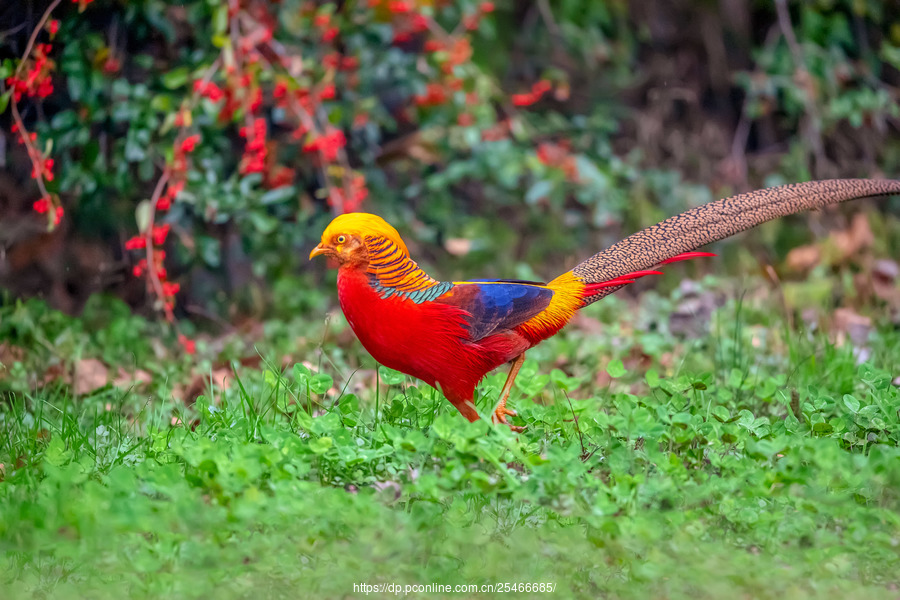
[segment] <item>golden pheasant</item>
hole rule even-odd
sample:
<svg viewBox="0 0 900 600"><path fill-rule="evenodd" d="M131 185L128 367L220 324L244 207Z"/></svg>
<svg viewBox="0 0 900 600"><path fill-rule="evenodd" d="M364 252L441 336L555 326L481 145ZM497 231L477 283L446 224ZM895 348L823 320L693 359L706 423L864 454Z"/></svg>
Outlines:
<svg viewBox="0 0 900 600"><path fill-rule="evenodd" d="M507 423L507 417L517 414L505 406L526 351L559 331L572 317L575 312L643 276L660 273L651 267L700 256L713 256L695 249L778 217L862 197L900 194L900 180L839 179L786 185L734 196L697 207L632 235L594 255L548 283L512 280L439 281L426 274L411 258L398 232L380 217L360 212L337 216L322 234L321 242L310 252L310 259L320 254L332 257L338 261L338 299L349 324L365 348L379 363L423 380L440 391L470 422L479 419L473 400L475 387L488 372L507 362L513 362L493 415L494 422Z"/></svg>

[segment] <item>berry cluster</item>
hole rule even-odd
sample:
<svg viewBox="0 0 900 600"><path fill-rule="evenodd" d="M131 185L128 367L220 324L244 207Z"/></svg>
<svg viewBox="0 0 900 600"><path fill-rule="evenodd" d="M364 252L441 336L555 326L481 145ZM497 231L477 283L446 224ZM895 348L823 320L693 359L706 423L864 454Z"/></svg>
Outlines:
<svg viewBox="0 0 900 600"><path fill-rule="evenodd" d="M579 178L579 173L575 157L571 154L571 145L566 139L557 143L551 142L541 142L536 150L536 155L540 162L547 166L561 170L567 179L573 182L577 182Z"/></svg>
<svg viewBox="0 0 900 600"><path fill-rule="evenodd" d="M180 103L167 115L159 134L167 141L166 159L150 199L138 208L139 233L126 242L126 249L136 253L133 274L146 280L148 288L167 318L174 321L173 309L180 285L170 280L165 265L168 236L173 230L186 237L172 210L187 185L194 155L210 156L217 133L233 131L242 142L235 169L240 176L254 176L266 190L297 184L335 213L360 210L369 195L368 181L357 167L361 154L354 153L371 139L373 119L384 120L383 105L371 102L373 91L360 89L372 76L361 69L361 62L370 58L359 50L359 31L375 23L380 33L389 28L387 39L392 51L415 57L414 92L389 112L397 121L429 127L432 123L470 128L482 124L481 139L487 141L506 139L521 123L515 107L528 107L540 101L555 85L542 78L526 92L505 97L485 82L484 73L473 64L471 35L495 9L493 1L459 7L447 0L370 0L360 3L300 2L288 25L282 5L261 0L229 0L216 14L214 53L205 67L194 71ZM39 28L49 41L32 43L14 74L7 79L19 141L27 147L41 195L33 210L47 215L49 225L58 224L64 213L57 196L46 190L46 183L54 181L53 160L38 146L35 134L25 131L15 105L18 101L39 100L53 93L54 64L52 41L59 31L59 22L49 20L50 13L62 0L52 0ZM546 145L537 149L538 160L575 178L578 173L565 148ZM123 78L123 64L110 53L95 60L97 70ZM459 20L447 30L442 23L448 15ZM83 10L92 0L70 0Z"/></svg>
<svg viewBox="0 0 900 600"><path fill-rule="evenodd" d="M20 145L24 145L32 166L31 176L35 181L41 194L39 199L33 202L32 207L38 215L47 215L49 230L58 226L64 215L64 210L57 195L48 190L47 184L54 180L54 160L48 156L48 152L37 145L37 134L27 130L19 109L19 103L25 99L40 101L53 93L54 89L52 76L56 69L56 64L50 57L53 48L51 42L36 43L37 36L44 30L52 41L59 31L59 21L50 19L52 11L61 0L55 0L45 11L38 26L32 34L24 55L13 74L8 77L5 82L9 89L13 123L11 130Z"/></svg>
<svg viewBox="0 0 900 600"><path fill-rule="evenodd" d="M55 69L55 62L48 57L53 47L48 43L37 43L30 56L26 56L19 65L17 72L7 78L6 83L12 91L13 101L20 102L24 96L31 98L46 98L52 93L54 88L51 76ZM53 32L58 31L58 21L53 21L49 30ZM19 74L24 70L24 74Z"/></svg>

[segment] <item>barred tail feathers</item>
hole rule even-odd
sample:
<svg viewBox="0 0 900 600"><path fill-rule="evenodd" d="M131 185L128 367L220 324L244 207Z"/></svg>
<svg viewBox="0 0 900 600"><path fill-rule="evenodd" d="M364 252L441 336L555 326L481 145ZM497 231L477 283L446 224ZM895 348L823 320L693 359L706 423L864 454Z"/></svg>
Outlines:
<svg viewBox="0 0 900 600"><path fill-rule="evenodd" d="M704 252L694 252L697 248L733 235L775 218L859 198L900 194L900 180L835 179L784 185L742 194L708 203L672 217L632 235L580 263L569 272L584 283L584 305L592 303L641 277L659 272L646 270L655 266L702 256L715 256Z"/></svg>

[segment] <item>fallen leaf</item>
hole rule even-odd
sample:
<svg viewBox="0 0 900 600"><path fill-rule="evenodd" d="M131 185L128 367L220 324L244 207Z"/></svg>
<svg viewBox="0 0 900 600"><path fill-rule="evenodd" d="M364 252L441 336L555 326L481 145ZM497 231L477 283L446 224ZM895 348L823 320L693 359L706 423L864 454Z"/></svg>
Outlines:
<svg viewBox="0 0 900 600"><path fill-rule="evenodd" d="M0 344L0 365L4 365L0 369L0 379L3 379L6 373L13 363L22 361L25 357L25 349L13 345L6 342L4 342Z"/></svg>
<svg viewBox="0 0 900 600"><path fill-rule="evenodd" d="M214 402L216 398L216 392L228 389L229 385L229 379L232 375L232 371L230 367L220 367L215 369L210 373L195 376L187 386L174 386L172 392L172 396L188 405L193 404L200 395L207 394L211 394L209 401Z"/></svg>
<svg viewBox="0 0 900 600"><path fill-rule="evenodd" d="M900 305L900 289L897 285L898 278L900 278L900 266L896 261L883 259L876 261L872 273L872 288L875 295L880 299L894 305Z"/></svg>
<svg viewBox="0 0 900 600"><path fill-rule="evenodd" d="M818 309L813 307L806 307L801 312L801 319L808 330L811 332L815 331L819 329L820 314Z"/></svg>
<svg viewBox="0 0 900 600"><path fill-rule="evenodd" d="M885 259L875 261L873 272L875 276L887 282L895 283L900 275L900 266L896 261Z"/></svg>
<svg viewBox="0 0 900 600"><path fill-rule="evenodd" d="M871 350L867 345L869 335L873 328L871 319L856 313L852 310L847 308L840 308L835 310L833 322L833 330L835 334L835 344L839 346L845 343L849 338L857 365L865 362L871 355Z"/></svg>
<svg viewBox="0 0 900 600"><path fill-rule="evenodd" d="M0 343L0 363L8 364L14 362L24 360L26 352L23 348L13 345L7 342Z"/></svg>
<svg viewBox="0 0 900 600"><path fill-rule="evenodd" d="M659 364L663 367L665 371L670 371L674 368L676 360L676 353L672 352L664 352L659 358Z"/></svg>
<svg viewBox="0 0 900 600"><path fill-rule="evenodd" d="M132 372L129 372L120 367L115 378L114 378L112 382L115 387L122 389L130 389L142 383L148 383L152 381L152 376L147 372L141 369L137 369Z"/></svg>
<svg viewBox="0 0 900 600"><path fill-rule="evenodd" d="M402 487L395 481L389 480L387 481L377 481L372 484L372 487L379 491L388 502L392 502L398 500L402 494Z"/></svg>
<svg viewBox="0 0 900 600"><path fill-rule="evenodd" d="M605 388L609 386L612 382L612 378L607 372L605 368L601 368L595 372L594 383L594 388Z"/></svg>
<svg viewBox="0 0 900 600"><path fill-rule="evenodd" d="M232 374L232 369L225 367L213 370L211 374L210 379L217 388L221 390L225 390L229 388L229 378Z"/></svg>
<svg viewBox="0 0 900 600"><path fill-rule="evenodd" d="M49 365L43 373L40 385L46 385L56 380L60 380L68 384L71 384L71 379L66 371L65 366L61 363L54 363L56 364Z"/></svg>
<svg viewBox="0 0 900 600"><path fill-rule="evenodd" d="M805 245L790 250L785 260L786 265L791 271L802 272L809 271L821 261L821 249L815 245Z"/></svg>
<svg viewBox="0 0 900 600"><path fill-rule="evenodd" d="M106 385L109 381L109 371L105 364L99 360L94 358L80 359L75 365L73 381L73 387L76 394L81 395L87 394Z"/></svg>
<svg viewBox="0 0 900 600"><path fill-rule="evenodd" d="M860 346L866 343L872 328L872 320L868 317L863 316L848 308L839 308L834 311L833 327L838 336L840 344L849 337L850 341L855 345Z"/></svg>
<svg viewBox="0 0 900 600"><path fill-rule="evenodd" d="M463 256L469 253L472 247L472 240L465 238L447 238L444 244L446 251L450 254L456 256Z"/></svg>
<svg viewBox="0 0 900 600"><path fill-rule="evenodd" d="M846 260L858 254L862 249L870 246L874 241L874 236L869 225L868 216L864 213L860 212L855 214L848 229L834 233L832 239L841 256L842 260Z"/></svg>

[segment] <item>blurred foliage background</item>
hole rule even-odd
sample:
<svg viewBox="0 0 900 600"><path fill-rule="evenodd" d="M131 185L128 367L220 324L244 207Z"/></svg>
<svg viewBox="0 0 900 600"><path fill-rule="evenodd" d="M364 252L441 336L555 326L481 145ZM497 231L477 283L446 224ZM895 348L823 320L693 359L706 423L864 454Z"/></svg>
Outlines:
<svg viewBox="0 0 900 600"><path fill-rule="evenodd" d="M900 201L863 201L771 223L715 248L720 258L667 267L667 276L637 284L579 314L567 330L530 351L512 398L526 432L465 421L435 390L373 363L341 316L326 317L334 298L334 272L306 257L335 212L356 208L382 214L399 228L417 260L435 276L549 278L625 235L705 201L769 185L826 177L900 177L900 2L865 0L496 0L364 0L337 2L233 0L2 0L0 8L0 598L164 597L348 596L357 582L554 582L564 598L895 598L900 587L900 358ZM491 411L506 374L498 371L479 385L478 409Z"/></svg>
<svg viewBox="0 0 900 600"><path fill-rule="evenodd" d="M53 94L19 101L22 121L55 166L48 187L66 210L60 226L48 232L47 219L32 209L39 195L31 178L32 162L13 132L9 81L48 2L11 0L0 6L0 54L3 85L0 145L0 284L10 297L44 296L54 307L78 313L94 292L113 293L142 313L160 309L146 277L132 274L144 254L123 249L127 240L151 226L168 225L163 243L167 279L178 283L174 313L206 326L245 316L299 314L321 304L325 265L308 265L307 253L334 212L355 206L384 216L401 230L418 260L445 278L470 275L546 278L628 233L696 204L761 186L816 178L899 175L900 2L868 0L667 2L651 0L450 2L442 0L315 2L104 0L57 3L58 32L52 36ZM147 222L147 204L163 174L172 171L180 143L193 134L201 137L181 170L185 184L169 209ZM756 234L748 248L771 259L808 240L807 230L785 222ZM248 167L248 127L261 119L265 145L256 167ZM897 200L870 204L879 227L897 230ZM900 253L897 236L878 236L881 254ZM845 220L839 211L820 219L841 226ZM319 141L339 138L329 158ZM226 100L203 86L213 82Z"/></svg>

